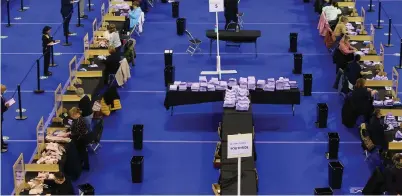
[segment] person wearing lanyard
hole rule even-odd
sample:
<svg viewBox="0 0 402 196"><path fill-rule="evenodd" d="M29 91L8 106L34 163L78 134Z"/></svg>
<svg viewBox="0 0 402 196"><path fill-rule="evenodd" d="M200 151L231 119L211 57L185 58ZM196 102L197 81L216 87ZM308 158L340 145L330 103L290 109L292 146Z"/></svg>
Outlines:
<svg viewBox="0 0 402 196"><path fill-rule="evenodd" d="M116 51L116 52L120 53L121 47L121 41L119 35L119 34L116 29L116 26L114 24L110 24L108 28L109 34L109 42L110 46L114 47Z"/></svg>
<svg viewBox="0 0 402 196"><path fill-rule="evenodd" d="M42 45L43 51L42 49L44 61L44 76L50 76L53 74L49 71L49 67L51 55L50 47L56 43L58 43L61 41L57 40L53 40L51 36L50 37L51 27L49 26L45 26L42 31Z"/></svg>

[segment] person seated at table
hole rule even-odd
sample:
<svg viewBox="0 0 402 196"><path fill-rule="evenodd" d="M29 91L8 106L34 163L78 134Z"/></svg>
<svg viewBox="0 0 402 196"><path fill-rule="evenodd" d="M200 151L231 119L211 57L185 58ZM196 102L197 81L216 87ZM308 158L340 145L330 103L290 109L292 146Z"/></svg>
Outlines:
<svg viewBox="0 0 402 196"><path fill-rule="evenodd" d="M370 138L374 144L375 145L379 148L382 149L386 147L387 145L384 131L385 131L386 128L381 121L381 112L379 108L375 109L373 114L368 124L367 129Z"/></svg>
<svg viewBox="0 0 402 196"><path fill-rule="evenodd" d="M361 76L367 75L372 73L370 71L366 72L362 71L362 69L359 63L361 58L361 56L360 55L356 55L355 54L354 59L351 63L350 62L346 69L346 75L348 78L349 82L353 85L355 85L357 80L358 79L363 77Z"/></svg>
<svg viewBox="0 0 402 196"><path fill-rule="evenodd" d="M110 55L106 57L105 64L106 68L104 69L103 74L104 84L108 84L109 83L108 79L110 74L116 74L120 66L121 56L120 58L120 53L117 52L114 47L109 47L109 53Z"/></svg>
<svg viewBox="0 0 402 196"><path fill-rule="evenodd" d="M144 13L147 13L148 11L148 4L147 0L134 0L133 3L136 2L137 2L139 6Z"/></svg>
<svg viewBox="0 0 402 196"><path fill-rule="evenodd" d="M344 35L348 34L348 30L347 29L346 24L349 22L347 17L343 16L341 16L339 21L334 30L334 36L335 36L337 41L339 41L342 37Z"/></svg>
<svg viewBox="0 0 402 196"><path fill-rule="evenodd" d="M373 96L378 92L375 90L373 90L365 86L366 80L362 78L358 79L357 80L351 95L351 100L354 111L358 116L363 115L365 120L365 122L369 122L373 110L372 101L372 96Z"/></svg>
<svg viewBox="0 0 402 196"><path fill-rule="evenodd" d="M89 136L87 127L85 123L85 121L81 114L81 110L76 107L74 107L69 110L69 115L71 119L72 117L72 123L70 128L69 129L71 132L71 139L75 141L77 149L83 165L83 169L85 170L89 170L89 161L88 157L87 146L89 143Z"/></svg>
<svg viewBox="0 0 402 196"><path fill-rule="evenodd" d="M227 29L228 24L231 22L238 23L238 0L224 0L224 15L226 20L225 29Z"/></svg>
<svg viewBox="0 0 402 196"><path fill-rule="evenodd" d="M337 6L337 2L333 2L327 6L323 7L322 12L324 12L327 20L329 24L331 27L336 26L336 24L338 20L338 15L342 14L342 12ZM333 29L332 27L331 29Z"/></svg>
<svg viewBox="0 0 402 196"><path fill-rule="evenodd" d="M346 35L340 40L338 50L335 52L337 52L336 61L337 69L342 68L340 69L345 69L349 62L353 60L354 58L354 52L358 51L355 49L357 48L352 47L349 42L350 40L349 36Z"/></svg>
<svg viewBox="0 0 402 196"><path fill-rule="evenodd" d="M121 48L121 42L119 33L116 28L115 24L111 24L108 26L109 38L109 45L110 47L114 47L117 52L120 52Z"/></svg>
<svg viewBox="0 0 402 196"><path fill-rule="evenodd" d="M79 102L78 107L82 112L82 114L81 114L89 131L91 131L91 127L93 115L92 107L93 105L88 95L86 95L83 88L78 88L76 91L77 96L81 97Z"/></svg>
<svg viewBox="0 0 402 196"><path fill-rule="evenodd" d="M72 181L61 172L57 172L53 174L55 178L54 181L55 182L47 185L52 189L51 193L53 195L75 195L74 186L72 185Z"/></svg>
<svg viewBox="0 0 402 196"><path fill-rule="evenodd" d="M135 26L139 24L139 22L141 15L142 11L140 7L139 8L139 3L136 1L134 1L132 5L131 7L130 5L130 10L128 14L128 15L130 22L130 30L132 30Z"/></svg>
<svg viewBox="0 0 402 196"><path fill-rule="evenodd" d="M392 163L391 167L387 167L384 169L385 183L385 189L388 195L398 195L398 196L402 194L402 163L401 158L402 160L402 154L400 154L396 153L392 158Z"/></svg>

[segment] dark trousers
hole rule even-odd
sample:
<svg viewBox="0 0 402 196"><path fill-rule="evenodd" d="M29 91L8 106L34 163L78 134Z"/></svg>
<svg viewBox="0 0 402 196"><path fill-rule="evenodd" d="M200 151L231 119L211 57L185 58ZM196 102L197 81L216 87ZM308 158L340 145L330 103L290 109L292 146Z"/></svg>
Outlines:
<svg viewBox="0 0 402 196"><path fill-rule="evenodd" d="M63 20L63 31L65 36L69 34L70 32L69 30L69 26L71 18L71 14L69 13L67 14L62 14Z"/></svg>
<svg viewBox="0 0 402 196"><path fill-rule="evenodd" d="M142 0L140 6L142 11L144 12L148 12L148 4L147 0Z"/></svg>
<svg viewBox="0 0 402 196"><path fill-rule="evenodd" d="M226 13L225 16L226 22L225 27L225 31L227 27L230 22L234 22L236 23L238 22L237 13Z"/></svg>
<svg viewBox="0 0 402 196"><path fill-rule="evenodd" d="M44 64L44 75L46 76L48 74L49 70L50 61L51 55L51 51L50 47L46 47L48 48L44 48L43 52Z"/></svg>
<svg viewBox="0 0 402 196"><path fill-rule="evenodd" d="M5 144L3 140L3 134L2 136L3 128L3 121L1 121L1 132L0 130L1 134L1 146L2 148L6 146L3 145Z"/></svg>
<svg viewBox="0 0 402 196"><path fill-rule="evenodd" d="M86 138L82 138L78 140L76 144L77 150L81 160L84 169L89 169L89 160L87 148L87 140ZM88 136L83 136L86 137Z"/></svg>

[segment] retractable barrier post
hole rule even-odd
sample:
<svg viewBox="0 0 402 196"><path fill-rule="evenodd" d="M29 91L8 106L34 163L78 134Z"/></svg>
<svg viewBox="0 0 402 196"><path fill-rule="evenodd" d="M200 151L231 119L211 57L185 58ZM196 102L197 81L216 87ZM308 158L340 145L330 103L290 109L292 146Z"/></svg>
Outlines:
<svg viewBox="0 0 402 196"><path fill-rule="evenodd" d="M377 29L382 29L383 27L381 25L381 12L382 8L381 10L382 6L382 2L380 1L379 0L378 15L377 26L374 27Z"/></svg>
<svg viewBox="0 0 402 196"><path fill-rule="evenodd" d="M50 66L53 67L57 66L57 65L54 61L54 48L53 44L50 48L51 56L51 62Z"/></svg>
<svg viewBox="0 0 402 196"><path fill-rule="evenodd" d="M373 8L373 2L374 1L370 0L368 12L374 12L375 10Z"/></svg>
<svg viewBox="0 0 402 196"><path fill-rule="evenodd" d="M88 11L93 11L92 7L91 9L92 3L91 5L91 0L88 0Z"/></svg>
<svg viewBox="0 0 402 196"><path fill-rule="evenodd" d="M400 55L399 64L396 66L394 67L397 69L402 69L402 37L400 40L400 50L399 57Z"/></svg>
<svg viewBox="0 0 402 196"><path fill-rule="evenodd" d="M41 59L37 59L36 61L37 67L37 89L33 91L35 92L33 93L39 94L44 93L44 90L41 89L40 84L40 64L39 60Z"/></svg>
<svg viewBox="0 0 402 196"><path fill-rule="evenodd" d="M24 1L22 0L20 0L20 7L19 11L22 12L26 10L25 8L24 10Z"/></svg>
<svg viewBox="0 0 402 196"><path fill-rule="evenodd" d="M21 96L21 90L20 85L19 83L17 87L18 99L18 116L15 117L16 120L23 120L27 119L27 116L23 116L22 100L20 99L22 99Z"/></svg>
<svg viewBox="0 0 402 196"><path fill-rule="evenodd" d="M78 12L77 10L78 22L79 23L75 25L78 27L82 27L85 26L81 24L81 20L80 11L81 7L80 9L80 2L78 2L77 8ZM81 1L83 0L79 0Z"/></svg>
<svg viewBox="0 0 402 196"><path fill-rule="evenodd" d="M388 40L387 44L384 45L387 47L392 47L393 45L391 44L391 40L392 32L391 34L392 28L392 20L393 19L389 18L389 22L388 27L389 25L388 34Z"/></svg>
<svg viewBox="0 0 402 196"><path fill-rule="evenodd" d="M10 0L7 0L7 5L6 3L7 11L7 23L6 27L11 27L11 23L10 12Z"/></svg>

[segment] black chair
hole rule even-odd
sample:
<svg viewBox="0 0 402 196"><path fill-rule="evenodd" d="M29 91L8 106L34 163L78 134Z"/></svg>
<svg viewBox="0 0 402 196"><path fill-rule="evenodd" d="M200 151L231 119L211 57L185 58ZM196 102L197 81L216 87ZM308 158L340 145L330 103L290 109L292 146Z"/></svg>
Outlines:
<svg viewBox="0 0 402 196"><path fill-rule="evenodd" d="M102 147L100 143L103 132L103 119L100 119L96 124L93 129L93 130L90 134L91 141L89 145L90 149L96 154L97 154L96 150Z"/></svg>
<svg viewBox="0 0 402 196"><path fill-rule="evenodd" d="M202 42L202 41L197 38L193 37L193 35L187 30L185 30L185 32L188 38L189 44L189 45L186 51L187 52L191 54L191 56L193 56L195 52L200 51L202 50L199 47Z"/></svg>

